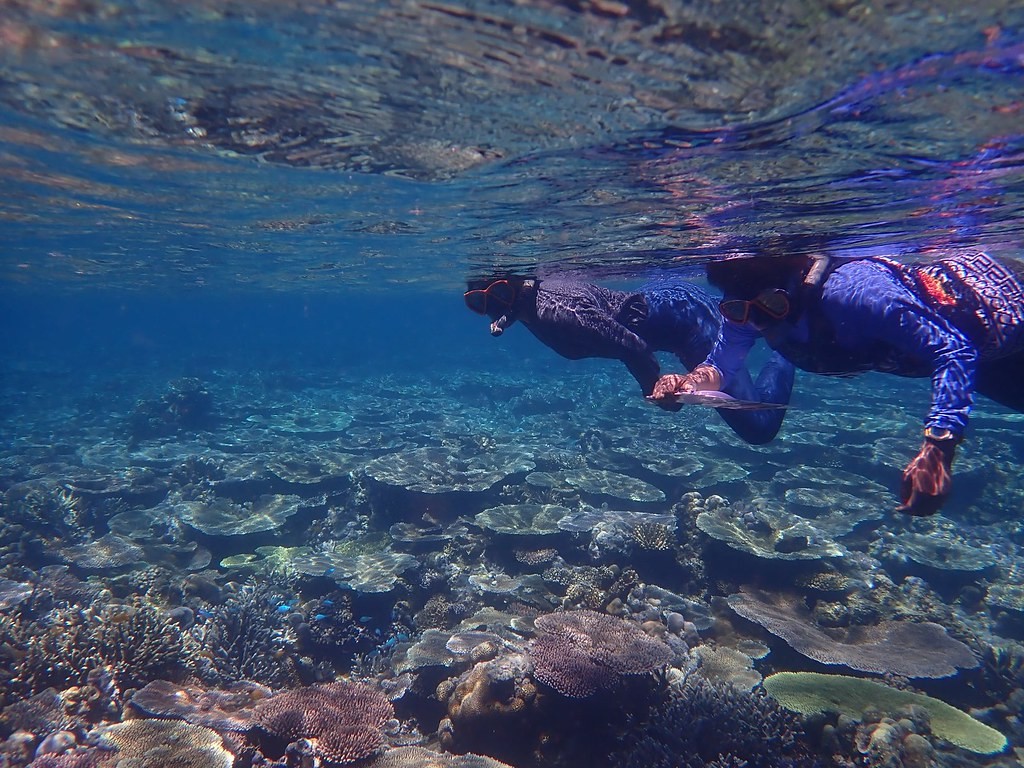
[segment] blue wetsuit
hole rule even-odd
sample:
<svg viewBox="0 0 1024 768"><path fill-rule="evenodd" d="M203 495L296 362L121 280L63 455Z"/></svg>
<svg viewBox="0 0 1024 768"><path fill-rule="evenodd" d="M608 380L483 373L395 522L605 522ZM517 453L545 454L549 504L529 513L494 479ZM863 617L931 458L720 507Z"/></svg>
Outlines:
<svg viewBox="0 0 1024 768"><path fill-rule="evenodd" d="M752 344L760 337L799 368L820 374L849 375L871 370L909 377L932 377L932 401L924 426L950 430L959 439L967 426L974 390L1016 410L1024 410L1024 265L1012 260L998 260L980 252L913 266L873 257L835 266L816 292L800 286L796 275L786 288L794 300L794 310L788 318L757 328L726 321L715 346L705 363L719 369L725 391L746 374L745 359Z"/></svg>
<svg viewBox="0 0 1024 768"><path fill-rule="evenodd" d="M511 320L521 321L541 342L568 359L596 357L622 360L640 385L645 396L650 394L661 373L655 351L673 352L689 371L706 358L719 335L722 323L716 299L694 284L682 280L653 282L635 293L612 290L591 284L563 278L546 278L537 286L534 307L518 308ZM764 366L755 383L745 369L736 373L724 391L739 399L784 404L788 403L794 377L794 366L775 353ZM728 425L745 441L757 444L768 442L777 434L783 419L783 408L751 411L726 410L718 411Z"/></svg>

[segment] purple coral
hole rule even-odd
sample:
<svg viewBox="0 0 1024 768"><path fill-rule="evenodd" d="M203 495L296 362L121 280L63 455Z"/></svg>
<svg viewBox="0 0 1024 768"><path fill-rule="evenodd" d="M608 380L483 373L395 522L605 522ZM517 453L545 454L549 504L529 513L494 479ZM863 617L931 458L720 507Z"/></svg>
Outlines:
<svg viewBox="0 0 1024 768"><path fill-rule="evenodd" d="M313 745L316 756L329 763L348 764L375 754L384 743L384 727L394 715L393 706L382 692L368 685L357 683L336 682L283 692L262 702L256 708L255 719L261 730L273 736L290 742L307 738Z"/></svg>
<svg viewBox="0 0 1024 768"><path fill-rule="evenodd" d="M626 620L588 610L579 610L541 616L535 622L540 634L530 644L528 652L534 667L534 678L566 696L573 698L583 698L616 685L623 677L648 673L666 665L671 660L672 652L666 644L644 633L639 626Z"/></svg>

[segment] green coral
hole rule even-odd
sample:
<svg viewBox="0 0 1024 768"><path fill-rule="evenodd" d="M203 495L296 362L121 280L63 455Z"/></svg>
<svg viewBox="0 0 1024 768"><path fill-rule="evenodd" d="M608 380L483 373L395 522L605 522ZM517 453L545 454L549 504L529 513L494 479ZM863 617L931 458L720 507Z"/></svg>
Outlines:
<svg viewBox="0 0 1024 768"><path fill-rule="evenodd" d="M780 672L767 677L763 683L764 689L785 707L805 715L836 711L857 719L868 709L880 709L891 712L910 705L921 707L929 713L931 729L934 734L964 749L981 754L994 754L1002 751L1007 745L1006 737L960 710L932 697L897 689L872 681L854 677L807 672Z"/></svg>

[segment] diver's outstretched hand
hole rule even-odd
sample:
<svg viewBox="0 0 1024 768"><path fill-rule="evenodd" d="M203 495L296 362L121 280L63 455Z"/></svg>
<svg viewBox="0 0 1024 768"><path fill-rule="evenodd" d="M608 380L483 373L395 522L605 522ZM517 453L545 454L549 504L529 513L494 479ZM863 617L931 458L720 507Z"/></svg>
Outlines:
<svg viewBox="0 0 1024 768"><path fill-rule="evenodd" d="M949 495L952 485L951 466L955 451L955 443L951 441L937 442L926 438L919 452L903 471L900 494L902 502L897 511L917 516L928 516L936 514Z"/></svg>
<svg viewBox="0 0 1024 768"><path fill-rule="evenodd" d="M658 379L649 398L661 407L671 410L678 409L677 395L700 391L719 390L721 385L721 376L717 368L709 365L700 365L688 374L666 374Z"/></svg>

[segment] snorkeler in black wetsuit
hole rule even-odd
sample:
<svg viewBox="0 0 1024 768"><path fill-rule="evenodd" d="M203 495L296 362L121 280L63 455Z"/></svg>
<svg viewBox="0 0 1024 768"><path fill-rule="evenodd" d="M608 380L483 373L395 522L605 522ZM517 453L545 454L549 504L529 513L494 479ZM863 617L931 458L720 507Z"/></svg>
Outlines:
<svg viewBox="0 0 1024 768"><path fill-rule="evenodd" d="M713 347L722 323L716 299L692 283L681 280L667 280L646 285L639 292L627 293L564 277L537 279L512 276L471 282L465 298L468 309L491 318L491 335L500 336L512 323L521 322L543 343L567 359L604 358L621 360L640 385L644 395L650 396L661 370L654 353L659 350L674 353L689 371L704 361ZM732 381L727 393L738 399L785 405L788 401L794 380L794 367L779 355L772 355L755 381L741 373ZM748 443L761 444L773 439L782 425L784 409L753 411L718 411L735 433Z"/></svg>

